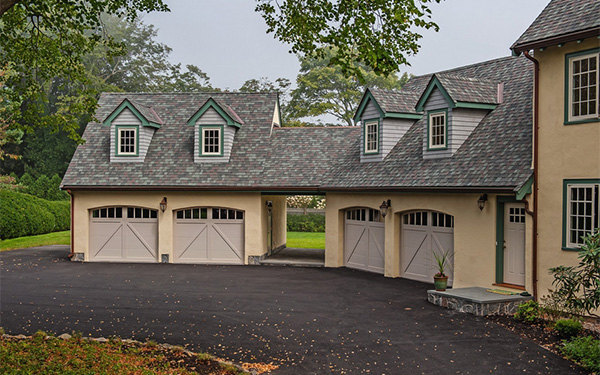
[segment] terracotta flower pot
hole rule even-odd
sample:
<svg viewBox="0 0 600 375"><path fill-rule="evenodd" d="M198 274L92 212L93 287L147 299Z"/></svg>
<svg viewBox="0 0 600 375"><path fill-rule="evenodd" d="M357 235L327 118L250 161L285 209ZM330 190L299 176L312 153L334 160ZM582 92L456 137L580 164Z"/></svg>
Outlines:
<svg viewBox="0 0 600 375"><path fill-rule="evenodd" d="M434 276L434 286L436 291L445 291L447 286L448 276L438 276L440 277Z"/></svg>

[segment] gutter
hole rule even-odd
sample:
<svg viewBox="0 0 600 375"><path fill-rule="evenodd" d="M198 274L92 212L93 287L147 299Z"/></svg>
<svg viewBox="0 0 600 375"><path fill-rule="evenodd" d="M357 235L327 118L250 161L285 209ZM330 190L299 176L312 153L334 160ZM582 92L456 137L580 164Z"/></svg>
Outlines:
<svg viewBox="0 0 600 375"><path fill-rule="evenodd" d="M70 231L71 243L70 247L71 251L68 257L71 258L73 257L75 252L74 251L74 203L75 199L73 194L71 190L66 190L69 195L70 195L71 199L71 218Z"/></svg>
<svg viewBox="0 0 600 375"><path fill-rule="evenodd" d="M527 213L531 215L533 220L532 247L532 257L533 299L537 301L538 292L537 294L538 285L537 281L538 241L538 214L537 210L538 204L539 187L538 178L538 171L539 165L538 160L539 148L538 149L539 132L539 61L530 55L528 51L523 51L525 57L534 63L534 87L533 120L534 124L533 129L534 140L533 149L533 184L534 188L533 193L533 212L529 210L528 202L525 199Z"/></svg>

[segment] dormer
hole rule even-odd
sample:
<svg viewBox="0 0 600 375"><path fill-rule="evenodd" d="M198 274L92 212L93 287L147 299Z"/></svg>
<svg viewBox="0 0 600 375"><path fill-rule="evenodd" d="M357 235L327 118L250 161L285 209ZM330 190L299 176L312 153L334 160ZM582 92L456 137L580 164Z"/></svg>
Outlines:
<svg viewBox="0 0 600 375"><path fill-rule="evenodd" d="M363 130L362 135L360 157L361 162L374 162L383 160L415 122L422 118L422 114L415 111L415 104L419 97L418 93L410 91L395 91L370 88L365 91L354 118L355 123L359 123Z"/></svg>
<svg viewBox="0 0 600 375"><path fill-rule="evenodd" d="M236 131L243 125L243 121L232 108L227 105L220 102L213 98L209 98L191 118L187 122L188 125L194 126L194 162L199 163L209 163L228 162L230 157L234 138Z"/></svg>
<svg viewBox="0 0 600 375"><path fill-rule="evenodd" d="M110 162L143 162L155 131L164 123L152 107L146 106L128 99L124 99L121 103L111 114L107 116L103 123L106 126L110 126Z"/></svg>
<svg viewBox="0 0 600 375"><path fill-rule="evenodd" d="M441 73L433 75L416 105L416 111L421 112L426 116L426 126L423 132L423 159L450 157L457 151L485 116L502 102L503 84L497 82L450 75Z"/></svg>

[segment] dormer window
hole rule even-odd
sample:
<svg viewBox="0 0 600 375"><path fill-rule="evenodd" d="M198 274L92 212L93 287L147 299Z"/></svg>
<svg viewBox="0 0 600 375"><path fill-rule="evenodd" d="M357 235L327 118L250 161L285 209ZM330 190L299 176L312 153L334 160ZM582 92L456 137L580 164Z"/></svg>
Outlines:
<svg viewBox="0 0 600 375"><path fill-rule="evenodd" d="M116 156L138 156L138 126L116 126L117 149Z"/></svg>
<svg viewBox="0 0 600 375"><path fill-rule="evenodd" d="M364 124L364 154L375 154L379 152L379 146L378 148L379 140L379 120L367 120Z"/></svg>
<svg viewBox="0 0 600 375"><path fill-rule="evenodd" d="M200 126L201 148L201 156L223 156L222 143L222 134L223 126Z"/></svg>
<svg viewBox="0 0 600 375"><path fill-rule="evenodd" d="M568 123L592 121L597 121L599 114L599 93L600 81L598 65L599 65L600 55L597 50L592 53L586 52L580 52L566 56L568 75L567 73L566 94L567 98L565 112L565 122Z"/></svg>
<svg viewBox="0 0 600 375"><path fill-rule="evenodd" d="M428 112L428 149L447 149L447 114L446 109L442 111Z"/></svg>

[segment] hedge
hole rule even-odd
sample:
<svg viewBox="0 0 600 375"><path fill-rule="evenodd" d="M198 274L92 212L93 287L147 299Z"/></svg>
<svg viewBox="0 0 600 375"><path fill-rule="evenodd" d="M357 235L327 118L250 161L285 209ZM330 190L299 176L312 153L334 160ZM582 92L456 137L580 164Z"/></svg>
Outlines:
<svg viewBox="0 0 600 375"><path fill-rule="evenodd" d="M8 190L0 190L0 239L16 238L18 237L42 234L70 229L70 203L63 201L47 201L30 195Z"/></svg>
<svg viewBox="0 0 600 375"><path fill-rule="evenodd" d="M287 230L295 232L325 232L325 215L317 214L298 215L288 214L287 217Z"/></svg>

